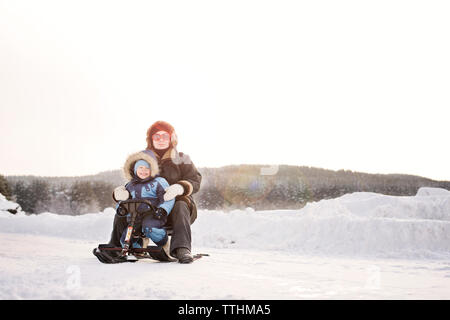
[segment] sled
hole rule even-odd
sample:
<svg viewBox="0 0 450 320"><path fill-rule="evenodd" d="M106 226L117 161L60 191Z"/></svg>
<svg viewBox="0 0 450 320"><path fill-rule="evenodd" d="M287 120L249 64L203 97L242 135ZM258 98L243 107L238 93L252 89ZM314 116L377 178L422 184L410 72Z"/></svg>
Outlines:
<svg viewBox="0 0 450 320"><path fill-rule="evenodd" d="M99 244L98 247L93 249L93 254L97 257L100 262L109 264L114 263L131 262L135 262L142 259L151 259L163 262L177 262L178 260L170 255L169 250L172 230L166 227L165 229L168 235L169 239L165 246L148 246L144 248L133 248L131 244L133 239L140 238L145 239L145 236L139 231L135 230L135 222L138 216L143 213L138 210L139 204L146 204L154 212L156 212L156 208L148 200L142 199L131 199L129 200L121 201L118 206L125 210L117 210L116 214L122 217L130 213L131 217L130 222L127 228L127 232L123 247L118 247L108 244ZM194 261L204 256L209 256L206 254L197 254L193 256Z"/></svg>
<svg viewBox="0 0 450 320"><path fill-rule="evenodd" d="M116 255L121 252L123 248L119 247L115 247L108 244L100 244L98 247L93 249L93 254L98 258L100 262L105 263L115 263L130 262L134 262L138 261L142 259L150 259L155 260L161 262L176 262L179 260L167 254L165 250L161 247L155 246L150 246L146 248L136 248L129 250L128 254L124 256ZM204 256L209 256L209 254L200 253L193 255L193 261L197 260Z"/></svg>

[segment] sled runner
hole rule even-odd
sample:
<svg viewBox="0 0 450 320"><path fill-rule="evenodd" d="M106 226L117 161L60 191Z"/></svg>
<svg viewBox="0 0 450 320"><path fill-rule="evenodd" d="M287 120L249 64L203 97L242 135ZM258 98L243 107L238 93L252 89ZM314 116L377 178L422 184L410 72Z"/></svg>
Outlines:
<svg viewBox="0 0 450 320"><path fill-rule="evenodd" d="M162 262L174 262L179 261L166 253L162 247L155 246L151 246L146 248L136 248L129 250L129 254L125 256L120 256L119 254L123 248L117 247L112 246L108 244L99 244L99 246L93 249L93 254L103 263L112 263L131 262L135 262L141 259L151 259L156 260ZM194 261L199 259L204 256L209 256L209 254L200 253L193 255Z"/></svg>
<svg viewBox="0 0 450 320"><path fill-rule="evenodd" d="M139 248L132 247L132 240L139 238L143 239L142 243L145 243L145 235L135 227L136 220L143 212L138 211L139 205L144 204L148 206L154 214L156 211L155 207L148 200L142 199L131 199L129 200L121 201L116 214L122 217L130 214L131 218L127 228L127 231L123 247L118 247L108 244L99 244L98 247L93 249L93 254L97 257L100 262L109 264L127 262L135 262L141 259L151 259L163 262L175 262L179 260L169 255L171 229L165 228L166 231L169 237L169 241L163 246L156 246L156 245ZM194 261L208 254L197 254L193 255Z"/></svg>

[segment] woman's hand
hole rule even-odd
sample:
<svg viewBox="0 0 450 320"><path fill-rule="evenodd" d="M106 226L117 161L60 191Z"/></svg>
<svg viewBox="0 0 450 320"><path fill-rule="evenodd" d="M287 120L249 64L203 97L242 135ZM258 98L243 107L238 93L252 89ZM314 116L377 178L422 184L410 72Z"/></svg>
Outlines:
<svg viewBox="0 0 450 320"><path fill-rule="evenodd" d="M165 189L164 200L165 201L169 201L173 199L178 195L182 195L184 192L184 187L179 184L175 184L171 185Z"/></svg>

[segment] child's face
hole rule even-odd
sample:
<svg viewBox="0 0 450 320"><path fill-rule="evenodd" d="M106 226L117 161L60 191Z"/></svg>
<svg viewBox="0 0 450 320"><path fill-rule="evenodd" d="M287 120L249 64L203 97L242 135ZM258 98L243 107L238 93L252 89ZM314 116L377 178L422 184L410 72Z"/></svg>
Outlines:
<svg viewBox="0 0 450 320"><path fill-rule="evenodd" d="M136 171L137 176L141 179L145 179L149 177L150 175L150 169L144 166L139 166Z"/></svg>
<svg viewBox="0 0 450 320"><path fill-rule="evenodd" d="M157 132L152 136L153 145L155 148L159 150L168 148L169 147L170 139L170 134L167 132L162 130Z"/></svg>

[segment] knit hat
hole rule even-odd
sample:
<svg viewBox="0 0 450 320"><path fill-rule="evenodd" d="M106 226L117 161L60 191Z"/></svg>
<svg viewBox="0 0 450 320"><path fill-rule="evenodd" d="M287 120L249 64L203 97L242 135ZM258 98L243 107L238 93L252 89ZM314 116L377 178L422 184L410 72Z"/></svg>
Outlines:
<svg viewBox="0 0 450 320"><path fill-rule="evenodd" d="M137 172L137 169L141 166L143 166L149 169L150 169L150 164L146 161L141 159L141 160L136 161L135 165L134 166L134 173L136 176Z"/></svg>
<svg viewBox="0 0 450 320"><path fill-rule="evenodd" d="M165 131L169 133L171 137L171 143L172 147L176 147L177 143L177 137L175 133L174 127L168 123L164 121L155 121L157 122L153 123L147 131L147 139L146 137L147 144L147 148L149 149L153 149L152 141L152 137L156 132L161 131Z"/></svg>

